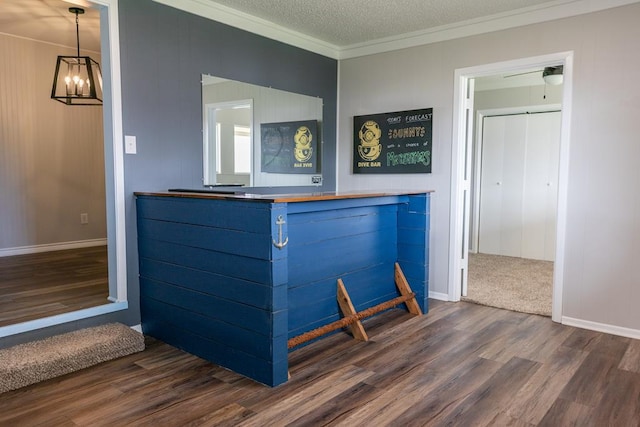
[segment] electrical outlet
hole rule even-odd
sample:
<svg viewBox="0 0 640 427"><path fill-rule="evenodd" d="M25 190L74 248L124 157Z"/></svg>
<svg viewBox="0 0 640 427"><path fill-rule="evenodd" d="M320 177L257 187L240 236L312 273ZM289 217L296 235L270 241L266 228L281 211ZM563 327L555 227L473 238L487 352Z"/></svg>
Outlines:
<svg viewBox="0 0 640 427"><path fill-rule="evenodd" d="M83 224L88 224L89 222L88 213L81 213L80 216L80 223Z"/></svg>

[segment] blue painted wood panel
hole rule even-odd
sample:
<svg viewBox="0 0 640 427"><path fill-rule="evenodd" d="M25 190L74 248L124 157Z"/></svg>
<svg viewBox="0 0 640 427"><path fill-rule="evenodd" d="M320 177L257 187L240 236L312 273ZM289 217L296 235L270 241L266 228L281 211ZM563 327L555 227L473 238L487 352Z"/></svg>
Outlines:
<svg viewBox="0 0 640 427"><path fill-rule="evenodd" d="M194 269L211 272L230 277L234 277L245 280L270 285L272 281L272 263L268 260L246 257L198 248L182 246L177 244L148 239L141 236L138 242L141 257L149 258L168 263L173 263Z"/></svg>
<svg viewBox="0 0 640 427"><path fill-rule="evenodd" d="M428 293L429 194L289 203L141 196L137 198L142 324L144 332L178 347L272 386L287 381L287 339L341 318L336 298L337 279L342 278L356 309L360 311L398 296L394 281L394 263L399 262L425 313ZM280 233L289 243L281 249L274 248ZM281 228L277 225L279 216L285 221Z"/></svg>
<svg viewBox="0 0 640 427"><path fill-rule="evenodd" d="M231 346L223 345L196 334L188 328L180 327L164 322L162 315L155 315L147 318L145 331L153 331L153 336L176 347L230 369L255 380L268 385L277 385L287 381L287 358L277 359L267 361L254 357ZM271 341L274 347L287 349L286 337L281 337Z"/></svg>
<svg viewBox="0 0 640 427"><path fill-rule="evenodd" d="M288 325L286 252L272 252L273 215L283 212L283 207L273 204L197 199L138 197L138 244L139 252L142 326L144 332L269 385L277 385L287 380L287 353L286 344Z"/></svg>
<svg viewBox="0 0 640 427"><path fill-rule="evenodd" d="M286 358L286 351L274 355L268 350L272 348L272 337L222 321L213 316L198 313L190 309L158 300L148 297L142 306L147 316L160 317L164 323L172 324L175 328L184 328L186 324L192 333L215 342L219 346L228 346L236 349L254 358L270 361L272 358L277 359Z"/></svg>
<svg viewBox="0 0 640 427"><path fill-rule="evenodd" d="M271 247L268 237L271 235L266 233L261 234L203 226L148 219L139 224L138 234L142 237L173 243L180 245L200 248L260 259L270 259Z"/></svg>
<svg viewBox="0 0 640 427"><path fill-rule="evenodd" d="M412 289L416 294L416 298L424 313L428 312L429 261L430 211L430 198L429 193L409 196L409 204L399 206L398 219L398 262Z"/></svg>
<svg viewBox="0 0 640 427"><path fill-rule="evenodd" d="M241 302L245 304L275 311L287 308L287 301L286 286L273 287L266 284L260 284L235 277L231 277L178 265L140 257L140 275L151 280L162 281L181 287L223 298L232 301Z"/></svg>
<svg viewBox="0 0 640 427"><path fill-rule="evenodd" d="M174 306L187 308L196 313L242 328L253 331L256 333L268 336L272 335L273 325L286 326L286 310L272 311L220 298L207 294L194 292L188 289L179 287L162 282L141 278L140 284L145 296L160 301L164 301Z"/></svg>
<svg viewBox="0 0 640 427"><path fill-rule="evenodd" d="M336 303L337 283L337 279L342 278L355 305L362 305L375 298L376 289L383 288L385 292L390 292L395 291L394 277L393 270L388 269L390 265L393 266L393 261L389 263L374 264L362 269L351 272L345 275L337 276L331 276L319 281L312 281L293 287L288 287L288 302L289 310L301 308L312 305L317 301L325 299L332 299ZM368 286L374 281L375 286ZM372 298L370 294L374 295Z"/></svg>
<svg viewBox="0 0 640 427"><path fill-rule="evenodd" d="M328 204L313 203L314 211L307 210L308 206L297 207L298 213L289 214L289 234L290 238L289 255L289 336L292 337L339 319L341 315L336 297L337 279L342 279L357 310L362 310L397 296L394 280L394 264L398 257L397 247L398 235L398 198L393 197L371 203L367 198L365 207L362 200L351 200ZM322 209L329 206L333 209Z"/></svg>
<svg viewBox="0 0 640 427"><path fill-rule="evenodd" d="M165 221L208 226L231 230L236 230L261 234L267 233L271 226L269 214L270 208L268 204L245 201L232 201L209 199L183 198L173 197L159 197L146 196L137 198L137 212L138 218L161 220Z"/></svg>

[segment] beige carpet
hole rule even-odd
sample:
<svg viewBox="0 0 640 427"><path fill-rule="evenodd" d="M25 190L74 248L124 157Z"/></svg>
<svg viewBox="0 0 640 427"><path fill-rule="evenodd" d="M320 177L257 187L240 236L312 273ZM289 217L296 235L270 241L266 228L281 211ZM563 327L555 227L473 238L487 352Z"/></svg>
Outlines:
<svg viewBox="0 0 640 427"><path fill-rule="evenodd" d="M0 350L0 393L20 388L24 386L59 376L109 360L144 350L144 336L124 324L114 323L105 325L88 328Z"/></svg>
<svg viewBox="0 0 640 427"><path fill-rule="evenodd" d="M503 256L482 254L469 254L468 295L463 300L514 311L551 316L552 289L553 277L553 262Z"/></svg>

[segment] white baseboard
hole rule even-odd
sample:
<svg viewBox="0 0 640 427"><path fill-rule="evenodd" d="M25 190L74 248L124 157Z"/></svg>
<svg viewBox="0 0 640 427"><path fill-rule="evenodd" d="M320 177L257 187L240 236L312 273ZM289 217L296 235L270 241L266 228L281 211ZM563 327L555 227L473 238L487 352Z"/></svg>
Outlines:
<svg viewBox="0 0 640 427"><path fill-rule="evenodd" d="M571 326L615 335L636 339L640 339L640 330L595 322L563 316L561 321L563 325Z"/></svg>
<svg viewBox="0 0 640 427"><path fill-rule="evenodd" d="M140 333L142 333L142 329L141 324L139 324L131 326L131 330L132 329Z"/></svg>
<svg viewBox="0 0 640 427"><path fill-rule="evenodd" d="M99 246L103 246L107 244L107 238L102 238L100 239L92 239L79 241L63 242L47 244L0 249L0 257L29 254L53 251Z"/></svg>
<svg viewBox="0 0 640 427"><path fill-rule="evenodd" d="M429 291L429 298L432 299L444 301L449 301L449 298L447 293L441 293L437 292Z"/></svg>

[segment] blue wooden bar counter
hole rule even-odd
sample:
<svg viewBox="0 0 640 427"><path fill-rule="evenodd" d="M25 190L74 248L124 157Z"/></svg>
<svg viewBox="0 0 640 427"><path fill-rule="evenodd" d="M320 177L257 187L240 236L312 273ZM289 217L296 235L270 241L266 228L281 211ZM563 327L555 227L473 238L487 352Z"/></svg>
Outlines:
<svg viewBox="0 0 640 427"><path fill-rule="evenodd" d="M288 339L341 318L336 296L336 281L342 278L356 309L360 311L398 296L394 280L394 262L399 263L423 311L427 312L429 268L429 193L410 193L275 195L240 195L181 192L137 193L138 236L142 326L144 333L270 386L287 382ZM286 245L280 249L275 245L286 240Z"/></svg>

